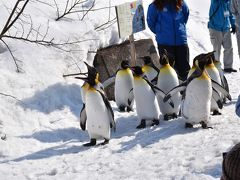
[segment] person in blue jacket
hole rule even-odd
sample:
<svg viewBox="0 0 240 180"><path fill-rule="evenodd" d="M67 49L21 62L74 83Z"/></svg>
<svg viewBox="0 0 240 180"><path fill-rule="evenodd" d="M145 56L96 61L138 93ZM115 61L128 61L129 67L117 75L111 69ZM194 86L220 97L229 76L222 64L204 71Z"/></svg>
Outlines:
<svg viewBox="0 0 240 180"><path fill-rule="evenodd" d="M187 5L184 0L155 0L148 6L147 18L147 22L150 29L155 35L158 46L159 53L160 59L165 52L165 49L170 57L171 55L170 61L172 58L174 62L170 62L176 71L179 77L183 81L187 79L187 75L190 68L189 61L189 49L187 41L186 24L188 20L189 14L189 9Z"/></svg>
<svg viewBox="0 0 240 180"><path fill-rule="evenodd" d="M237 115L240 117L240 96L239 94L238 99L236 105L236 109L235 110Z"/></svg>
<svg viewBox="0 0 240 180"><path fill-rule="evenodd" d="M231 12L230 11L230 0L211 0L211 3L209 13L209 19L208 26L210 34L210 38L213 48L215 52L215 59L219 61L220 61L221 46L224 48L223 57L224 72L230 73L233 72L237 72L237 70L233 69L233 52L231 36L231 32L234 33L236 32L235 24L235 20Z"/></svg>

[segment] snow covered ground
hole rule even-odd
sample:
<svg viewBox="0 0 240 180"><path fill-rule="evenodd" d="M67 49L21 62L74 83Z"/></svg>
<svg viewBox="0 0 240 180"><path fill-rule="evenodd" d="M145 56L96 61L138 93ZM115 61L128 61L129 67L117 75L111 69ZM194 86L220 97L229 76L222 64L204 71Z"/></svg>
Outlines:
<svg viewBox="0 0 240 180"><path fill-rule="evenodd" d="M227 103L222 111L222 115L211 117L211 125L214 129L185 129L181 118L166 122L161 120L159 126L139 130L135 128L138 123L136 112L126 113L118 113L115 102L111 102L116 119L117 129L116 133L112 133L112 138L109 144L105 146L96 146L89 149L81 145L89 141L88 133L80 130L79 125L79 113L82 106L80 91L81 81L62 77L63 74L77 72L77 64L84 69L82 61L85 60L92 64L94 54L86 53L120 41L117 36L117 24L104 31L96 31L95 28L108 20L108 10L98 11L88 14L84 21L79 21L74 14L70 16L73 20L67 19L55 22L56 9L41 3L30 3L27 7L25 13L31 15L35 25L43 24L42 31L46 30L46 25L49 20L49 37L53 37L58 40L65 40L69 38L91 39L74 48L82 51L67 53L52 48L48 48L18 41L6 40L14 51L15 55L21 60L22 73L17 73L13 62L7 50L0 54L0 92L14 96L17 100L11 97L0 95L0 125L6 136L6 140L0 140L0 179L5 180L44 179L125 179L198 180L204 180L219 179L221 175L222 154L239 141L240 133L240 120L235 114L234 110L237 97L240 92L240 72L230 74L226 74L229 84L233 101ZM207 27L209 0L187 0L190 10L190 18L187 26L188 30L190 53L191 59L198 54L212 50ZM4 26L8 13L6 7L12 8L15 1L1 0L0 5L0 30ZM235 37L233 35L234 59L234 67L239 70L240 64ZM136 38L153 37L148 29L140 33L136 34ZM108 0L97 0L97 7L104 7L110 5ZM121 0L111 2L112 6L125 2ZM151 0L144 0L145 12ZM111 19L115 16L114 7L111 11ZM66 0L57 0L63 5Z"/></svg>

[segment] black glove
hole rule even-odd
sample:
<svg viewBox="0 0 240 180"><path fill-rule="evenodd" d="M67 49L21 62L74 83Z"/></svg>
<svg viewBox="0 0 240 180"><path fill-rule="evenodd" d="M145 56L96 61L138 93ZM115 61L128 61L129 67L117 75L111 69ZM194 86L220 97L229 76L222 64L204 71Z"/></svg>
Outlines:
<svg viewBox="0 0 240 180"><path fill-rule="evenodd" d="M235 34L236 32L236 27L234 25L231 29L231 33Z"/></svg>

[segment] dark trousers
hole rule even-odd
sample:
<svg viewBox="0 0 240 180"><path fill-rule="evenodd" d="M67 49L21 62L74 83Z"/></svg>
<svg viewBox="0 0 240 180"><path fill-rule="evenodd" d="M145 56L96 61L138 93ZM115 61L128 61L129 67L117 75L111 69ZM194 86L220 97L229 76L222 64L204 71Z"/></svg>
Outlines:
<svg viewBox="0 0 240 180"><path fill-rule="evenodd" d="M176 71L179 77L179 79L183 80L183 81L187 79L187 76L190 69L189 60L189 49L188 45L182 45L174 46L162 45L158 44L158 48L160 57L161 58L164 53L164 49L165 49L170 57L170 62L169 62L173 67Z"/></svg>

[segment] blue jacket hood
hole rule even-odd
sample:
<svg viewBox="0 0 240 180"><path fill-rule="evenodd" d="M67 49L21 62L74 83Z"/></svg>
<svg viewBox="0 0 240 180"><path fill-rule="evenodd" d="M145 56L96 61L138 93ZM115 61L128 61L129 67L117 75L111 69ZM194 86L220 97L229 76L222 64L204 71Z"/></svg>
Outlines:
<svg viewBox="0 0 240 180"><path fill-rule="evenodd" d="M169 4L164 7L163 10L159 10L154 3L151 3L148 8L147 17L147 22L150 29L156 36L156 40L158 44L165 45L182 45L187 44L186 24L188 20L189 14L189 10L187 5L184 1L183 4L180 10L178 11L177 12L173 6Z"/></svg>

